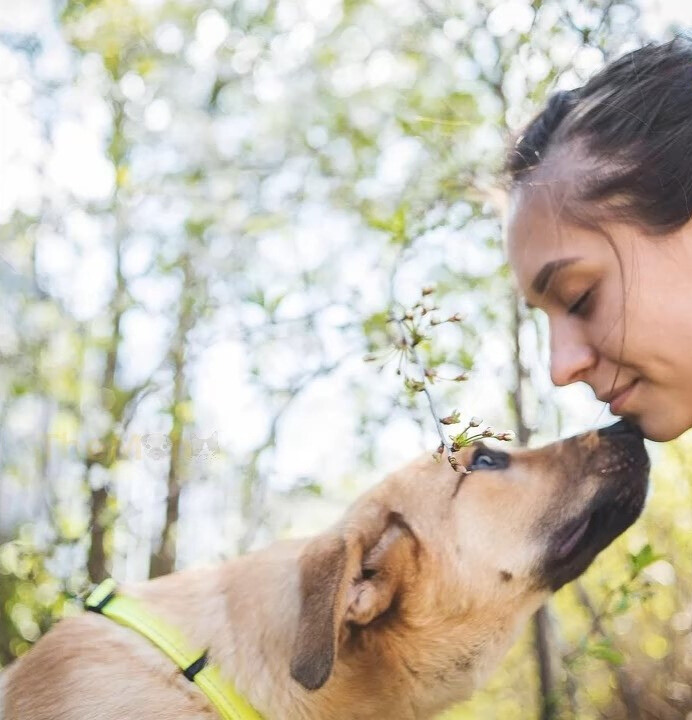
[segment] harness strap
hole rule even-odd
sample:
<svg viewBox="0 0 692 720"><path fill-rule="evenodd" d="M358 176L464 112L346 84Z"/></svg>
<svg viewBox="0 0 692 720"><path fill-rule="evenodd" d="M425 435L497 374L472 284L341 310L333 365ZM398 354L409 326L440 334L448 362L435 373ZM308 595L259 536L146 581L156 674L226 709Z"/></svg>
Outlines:
<svg viewBox="0 0 692 720"><path fill-rule="evenodd" d="M116 622L137 632L148 639L175 663L187 679L199 686L223 720L262 720L261 716L235 688L233 684L223 678L218 667L208 661L207 651L202 651L191 649L182 634L153 614L137 600L117 593L117 584L111 579L107 579L94 590L85 601L85 608L109 618Z"/></svg>

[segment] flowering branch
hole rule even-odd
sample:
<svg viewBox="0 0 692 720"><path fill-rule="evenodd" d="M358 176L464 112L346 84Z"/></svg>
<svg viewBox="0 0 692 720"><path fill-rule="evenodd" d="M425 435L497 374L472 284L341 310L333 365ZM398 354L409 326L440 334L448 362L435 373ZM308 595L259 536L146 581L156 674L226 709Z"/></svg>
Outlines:
<svg viewBox="0 0 692 720"><path fill-rule="evenodd" d="M443 320L431 314L440 307L427 305L427 299L434 293L434 288L424 287L421 293L421 298L412 308L407 310L401 315L390 315L388 321L396 324L399 332L392 344L383 354L371 353L365 357L366 362L382 359L382 367L394 356L398 355L397 375L404 374L404 387L411 393L424 392L440 439L440 444L433 457L438 460L447 452L447 458L450 464L456 471L469 472L460 465L454 455L460 449L482 439L492 438L504 441L514 440L514 433L509 432L496 433L491 427L468 435L470 429L479 427L483 421L474 415L462 432L446 437L443 427L461 423L459 411L455 411L443 418L438 412L429 386L439 379L445 379L460 383L468 379L468 372L462 372L452 378L441 378L436 368L423 362L417 347L425 340L431 340L426 333L430 328L446 323L460 323L463 318L458 312ZM407 371L409 362L418 367L420 378L410 376Z"/></svg>

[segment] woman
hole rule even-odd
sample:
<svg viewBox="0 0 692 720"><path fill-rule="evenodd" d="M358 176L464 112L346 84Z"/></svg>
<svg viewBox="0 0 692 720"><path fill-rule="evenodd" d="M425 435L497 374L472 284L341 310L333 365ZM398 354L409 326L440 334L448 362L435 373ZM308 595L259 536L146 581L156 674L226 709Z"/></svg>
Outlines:
<svg viewBox="0 0 692 720"><path fill-rule="evenodd" d="M548 315L551 344L551 377L556 386L585 381L614 414L633 418L651 440L666 441L692 427L692 154L692 41L681 37L669 43L644 47L607 66L583 87L552 96L544 110L529 124L509 155L507 166L511 180L508 242L510 261L528 305L542 309Z"/></svg>

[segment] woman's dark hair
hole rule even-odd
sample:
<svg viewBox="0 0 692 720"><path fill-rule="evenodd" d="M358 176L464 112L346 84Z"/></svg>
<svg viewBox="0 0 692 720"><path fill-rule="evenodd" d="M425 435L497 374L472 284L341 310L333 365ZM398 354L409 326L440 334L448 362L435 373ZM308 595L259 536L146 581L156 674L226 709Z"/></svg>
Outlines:
<svg viewBox="0 0 692 720"><path fill-rule="evenodd" d="M592 217L595 208L600 208L605 218L639 224L653 235L677 230L692 217L692 39L681 36L666 44L650 44L624 56L605 67L581 88L554 94L543 111L531 121L508 154L506 168L513 187L530 180L547 156L559 149L573 150L586 171L577 174L570 193L576 202L569 209L578 219L580 215Z"/></svg>

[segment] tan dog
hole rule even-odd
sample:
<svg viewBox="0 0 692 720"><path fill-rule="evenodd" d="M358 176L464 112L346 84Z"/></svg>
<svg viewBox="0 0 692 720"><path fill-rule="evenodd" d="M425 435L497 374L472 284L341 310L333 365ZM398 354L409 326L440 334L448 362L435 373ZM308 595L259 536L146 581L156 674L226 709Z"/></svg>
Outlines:
<svg viewBox="0 0 692 720"><path fill-rule="evenodd" d="M645 501L649 464L640 433L622 421L608 429L588 433L538 449L502 451L479 445L461 450L455 457L472 472L465 476L427 455L393 474L358 500L337 527L310 540L279 543L214 569L188 570L123 589L182 631L193 645L209 649L210 656L266 720L411 720L430 717L470 695L496 666L520 629L551 592L584 572L595 556L638 517ZM169 720L218 718L205 697L161 652L136 633L98 614L62 620L26 655L1 676L5 685L4 720Z"/></svg>

